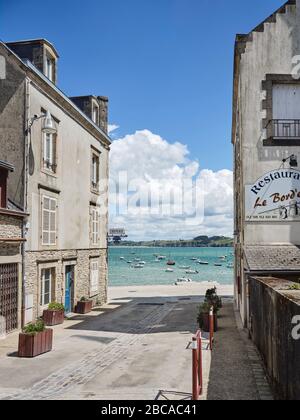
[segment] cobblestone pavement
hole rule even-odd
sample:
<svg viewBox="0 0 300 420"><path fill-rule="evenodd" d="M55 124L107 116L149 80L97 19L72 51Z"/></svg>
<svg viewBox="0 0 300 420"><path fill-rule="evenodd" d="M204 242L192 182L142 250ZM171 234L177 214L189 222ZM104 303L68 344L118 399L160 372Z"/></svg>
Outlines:
<svg viewBox="0 0 300 420"><path fill-rule="evenodd" d="M29 389L12 395L2 395L2 398L13 400L44 400L58 398L63 394L69 393L75 387L83 385L100 373L127 352L129 348L135 345L159 323L163 320L168 313L173 309L174 303L172 303L158 305L149 315L147 315L142 321L138 322L135 328L129 329L124 333L120 334L113 342L105 347L105 354L99 351L95 351L90 353L85 357L54 373L45 379L37 383Z"/></svg>

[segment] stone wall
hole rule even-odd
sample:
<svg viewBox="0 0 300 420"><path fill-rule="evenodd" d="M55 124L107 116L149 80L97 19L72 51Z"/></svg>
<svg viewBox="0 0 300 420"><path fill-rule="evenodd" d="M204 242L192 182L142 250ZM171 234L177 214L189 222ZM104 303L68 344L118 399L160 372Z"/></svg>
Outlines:
<svg viewBox="0 0 300 420"><path fill-rule="evenodd" d="M251 333L252 338L262 355L275 394L278 399L289 400L300 400L300 339L296 340L292 333L295 326L292 322L294 317L300 315L300 291L294 291L290 290L293 283L287 280L268 278L254 278L249 278Z"/></svg>
<svg viewBox="0 0 300 420"><path fill-rule="evenodd" d="M23 221L21 218L12 216L13 215L1 214L0 212L0 238L21 238L22 236L22 225Z"/></svg>
<svg viewBox="0 0 300 420"><path fill-rule="evenodd" d="M69 250L26 252L25 262L26 280L26 295L32 295L33 299L33 319L41 315L44 308L40 307L39 301L40 291L40 277L41 269L46 268L55 268L55 282L52 301L54 300L60 303L64 304L65 294L65 266L74 265L75 269L74 305L83 297L90 298L90 265L91 259L98 259L99 263L99 290L97 295L92 297L95 304L104 304L107 300L107 249L89 249L87 250Z"/></svg>

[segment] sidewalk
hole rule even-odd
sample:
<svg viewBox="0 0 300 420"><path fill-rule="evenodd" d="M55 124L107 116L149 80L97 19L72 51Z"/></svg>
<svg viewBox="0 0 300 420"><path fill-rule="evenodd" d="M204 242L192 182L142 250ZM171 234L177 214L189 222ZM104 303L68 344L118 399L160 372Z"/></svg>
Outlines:
<svg viewBox="0 0 300 420"><path fill-rule="evenodd" d="M262 361L255 347L240 323L238 314L234 312L233 304L225 304L223 309L220 314L219 325L219 330L215 335L214 348L210 358L210 367L209 371L205 370L206 378L206 387L204 395L202 399L211 400L272 400L273 398L264 371Z"/></svg>

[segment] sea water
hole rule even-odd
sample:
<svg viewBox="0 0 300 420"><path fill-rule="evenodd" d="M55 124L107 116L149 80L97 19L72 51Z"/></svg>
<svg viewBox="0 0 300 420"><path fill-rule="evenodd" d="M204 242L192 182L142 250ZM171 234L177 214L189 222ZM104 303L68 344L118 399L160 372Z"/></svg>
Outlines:
<svg viewBox="0 0 300 420"><path fill-rule="evenodd" d="M223 285L233 284L233 268L227 267L233 264L233 248L162 248L126 247L109 247L109 286L116 286L147 285L171 285L175 283L178 278L186 277L191 279L195 282L200 282L213 281ZM198 274L187 274L185 269L179 267L186 266L193 270L198 271ZM177 264L173 267L167 266L168 259L174 260ZM195 258L209 263L209 265L201 265L194 261ZM139 260L145 262L144 268L134 268L139 262ZM157 256L165 256L166 259L157 262ZM173 269L175 272L165 272L169 268ZM221 268L214 265L217 264L222 264ZM225 260L221 259L222 256L226 256Z"/></svg>

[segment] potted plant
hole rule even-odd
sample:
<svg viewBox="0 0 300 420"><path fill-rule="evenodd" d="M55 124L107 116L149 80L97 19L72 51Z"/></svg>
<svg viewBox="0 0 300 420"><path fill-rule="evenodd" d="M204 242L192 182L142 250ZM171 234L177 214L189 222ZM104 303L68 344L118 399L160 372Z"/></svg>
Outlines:
<svg viewBox="0 0 300 420"><path fill-rule="evenodd" d="M211 305L209 306L213 306L214 310L214 311L217 315L218 313L223 306L222 299L218 296L216 287L207 290L205 300L207 302Z"/></svg>
<svg viewBox="0 0 300 420"><path fill-rule="evenodd" d="M18 356L22 358L32 358L50 351L52 350L53 338L53 329L46 329L43 320L38 320L37 322L33 323L27 325L19 335Z"/></svg>
<svg viewBox="0 0 300 420"><path fill-rule="evenodd" d="M213 308L214 320L214 332L218 331L218 313L222 306L222 300L217 294L217 288L207 290L204 303L200 305L198 314L197 319L199 326L203 331L208 332L210 331L210 322L209 315L212 308Z"/></svg>
<svg viewBox="0 0 300 420"><path fill-rule="evenodd" d="M93 303L93 301L84 297L83 297L77 302L76 309L76 313L81 314L86 314L92 311Z"/></svg>
<svg viewBox="0 0 300 420"><path fill-rule="evenodd" d="M53 326L62 324L64 321L64 316L65 310L64 305L55 302L51 302L53 303L50 303L47 310L44 310L43 315L43 320L46 326Z"/></svg>
<svg viewBox="0 0 300 420"><path fill-rule="evenodd" d="M212 307L208 302L204 302L204 303L200 305L198 313L197 320L199 327L205 332L210 332L210 319L209 317L210 311ZM217 332L218 328L217 314L214 311L214 332Z"/></svg>

